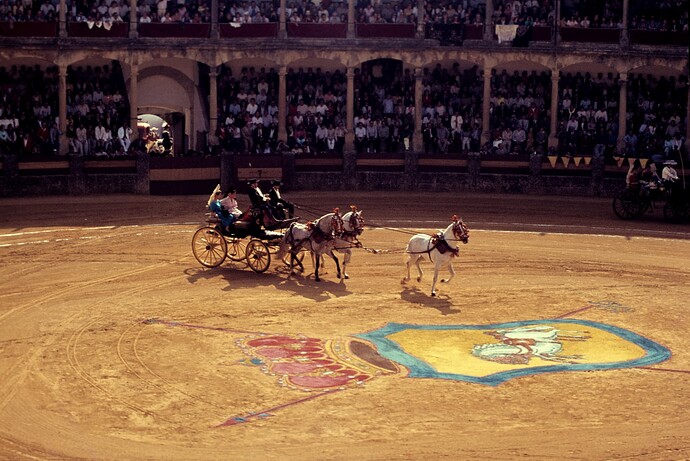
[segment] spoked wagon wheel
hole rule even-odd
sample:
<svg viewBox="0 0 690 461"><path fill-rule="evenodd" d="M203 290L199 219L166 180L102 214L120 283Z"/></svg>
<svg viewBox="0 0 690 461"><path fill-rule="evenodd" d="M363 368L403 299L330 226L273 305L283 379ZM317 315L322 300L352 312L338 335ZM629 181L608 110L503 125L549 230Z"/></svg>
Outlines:
<svg viewBox="0 0 690 461"><path fill-rule="evenodd" d="M300 264L296 264L303 267L302 262L303 264L304 256L307 250L300 250L295 256L295 261ZM291 254L289 251L283 256L282 261L286 266L290 267L291 263L290 260Z"/></svg>
<svg viewBox="0 0 690 461"><path fill-rule="evenodd" d="M251 269L258 273L266 272L270 265L271 255L268 246L261 240L254 239L249 241L246 248L246 257L247 263Z"/></svg>
<svg viewBox="0 0 690 461"><path fill-rule="evenodd" d="M664 206L663 213L666 220L672 223L682 223L688 218L689 214L688 204L677 201L673 201L669 200Z"/></svg>
<svg viewBox="0 0 690 461"><path fill-rule="evenodd" d="M619 197L614 198L613 203L613 209L615 213L620 219L629 220L634 218L643 213L642 208L643 208L639 198L633 192L625 190Z"/></svg>
<svg viewBox="0 0 690 461"><path fill-rule="evenodd" d="M229 238L228 241L228 257L233 261L243 261L246 257L246 250L247 244L244 239L236 238Z"/></svg>
<svg viewBox="0 0 690 461"><path fill-rule="evenodd" d="M195 257L201 264L207 267L217 267L224 261L227 255L228 247L225 238L221 235L219 231L209 226L198 229L195 233L192 240L192 250Z"/></svg>

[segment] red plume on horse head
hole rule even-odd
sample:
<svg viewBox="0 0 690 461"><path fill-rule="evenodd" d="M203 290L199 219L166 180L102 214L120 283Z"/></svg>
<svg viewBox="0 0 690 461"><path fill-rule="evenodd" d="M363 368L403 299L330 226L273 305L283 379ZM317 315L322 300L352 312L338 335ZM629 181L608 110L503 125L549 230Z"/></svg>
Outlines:
<svg viewBox="0 0 690 461"><path fill-rule="evenodd" d="M340 213L340 209L338 207L334 207L336 208L333 208L333 213L335 213L337 215L341 214Z"/></svg>
<svg viewBox="0 0 690 461"><path fill-rule="evenodd" d="M455 215L452 215L452 222L458 222L456 221L461 220L461 218L459 218L457 214L453 214Z"/></svg>
<svg viewBox="0 0 690 461"><path fill-rule="evenodd" d="M355 205L350 205L350 208L352 212L356 212L357 210L357 206Z"/></svg>

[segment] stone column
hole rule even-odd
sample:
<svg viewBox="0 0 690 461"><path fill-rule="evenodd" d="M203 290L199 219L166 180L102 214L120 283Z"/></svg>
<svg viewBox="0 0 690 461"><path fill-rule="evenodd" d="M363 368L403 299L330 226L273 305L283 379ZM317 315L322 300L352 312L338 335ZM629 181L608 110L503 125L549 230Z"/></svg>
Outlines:
<svg viewBox="0 0 690 461"><path fill-rule="evenodd" d="M418 13L417 22L416 35L418 39L424 39L425 35L425 24L427 19L425 12L425 0L417 0L417 7Z"/></svg>
<svg viewBox="0 0 690 461"><path fill-rule="evenodd" d="M286 83L287 67L281 66L279 70L279 83L278 106L278 128L279 138L287 142L287 130L286 123L287 113L286 100L287 96L286 91Z"/></svg>
<svg viewBox="0 0 690 461"><path fill-rule="evenodd" d="M137 0L130 0L130 4L129 27L129 38L138 38L138 31L137 27L138 23L138 9Z"/></svg>
<svg viewBox="0 0 690 461"><path fill-rule="evenodd" d="M485 41L493 41L493 19L494 9L493 0L486 0L485 14L484 23L484 37L483 37Z"/></svg>
<svg viewBox="0 0 690 461"><path fill-rule="evenodd" d="M209 95L209 121L210 123L208 137L209 145L214 146L218 145L218 139L216 135L218 123L218 96L217 77L218 75L217 66L211 66L209 73L210 88Z"/></svg>
<svg viewBox="0 0 690 461"><path fill-rule="evenodd" d="M627 73L621 72L619 75L619 82L620 86L619 93L619 125L617 143L619 155L622 151L624 146L623 138L625 137L627 130L626 122L627 108Z"/></svg>
<svg viewBox="0 0 690 461"><path fill-rule="evenodd" d="M67 77L67 66L60 64L59 69L58 96L59 100L58 115L59 117L58 126L60 133L60 140L59 155L66 155L69 150L69 141L66 135L67 123L67 85L66 81Z"/></svg>
<svg viewBox="0 0 690 461"><path fill-rule="evenodd" d="M356 37L356 33L355 27L356 17L356 11L355 6L356 0L348 0L348 9L347 38L351 39Z"/></svg>
<svg viewBox="0 0 690 461"><path fill-rule="evenodd" d="M213 39L218 39L220 35L219 30L219 4L218 0L211 0L211 26L210 37Z"/></svg>
<svg viewBox="0 0 690 461"><path fill-rule="evenodd" d="M686 137L685 145L686 151L690 150L690 88L688 88L688 95L686 107L687 109L686 116L686 120L688 120L688 123L686 125L686 133L685 137Z"/></svg>
<svg viewBox="0 0 690 461"><path fill-rule="evenodd" d="M482 144L479 149L487 142L491 142L490 112L489 114L491 94L491 69L489 65L485 63L484 68L483 84L482 123L482 132L481 136Z"/></svg>
<svg viewBox="0 0 690 461"><path fill-rule="evenodd" d="M354 131L353 127L354 111L354 67L347 67L346 73L347 79L346 108L346 129L345 144L344 151L354 151Z"/></svg>
<svg viewBox="0 0 690 461"><path fill-rule="evenodd" d="M560 74L559 70L553 70L551 77L551 93L550 116L550 129L548 145L549 147L558 145L557 129L558 113L559 82Z"/></svg>
<svg viewBox="0 0 690 461"><path fill-rule="evenodd" d="M279 23L279 30L278 34L279 38L287 38L287 26L286 21L287 23L286 6L286 0L280 0Z"/></svg>
<svg viewBox="0 0 690 461"><path fill-rule="evenodd" d="M412 148L415 152L421 152L423 149L422 122L422 87L423 68L414 68L415 84L415 88L414 99L415 103L413 145Z"/></svg>
<svg viewBox="0 0 690 461"><path fill-rule="evenodd" d="M128 90L130 106L130 127L132 130L131 141L138 139L138 64L131 64L129 91Z"/></svg>
<svg viewBox="0 0 690 461"><path fill-rule="evenodd" d="M62 38L67 37L67 29L66 20L67 16L66 11L66 0L60 0L59 5L59 15L58 19L59 21L59 25L58 36Z"/></svg>
<svg viewBox="0 0 690 461"><path fill-rule="evenodd" d="M620 41L620 46L626 46L629 44L628 23L629 0L623 0L622 21L623 26L621 30Z"/></svg>

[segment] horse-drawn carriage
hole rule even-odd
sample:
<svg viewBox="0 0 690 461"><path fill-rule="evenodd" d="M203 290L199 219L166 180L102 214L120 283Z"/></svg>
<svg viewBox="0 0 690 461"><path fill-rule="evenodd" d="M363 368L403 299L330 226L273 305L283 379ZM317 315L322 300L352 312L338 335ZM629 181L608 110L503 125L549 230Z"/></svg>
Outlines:
<svg viewBox="0 0 690 461"><path fill-rule="evenodd" d="M206 213L206 224L197 229L192 239L192 250L195 257L205 267L217 267L227 259L238 262L245 261L250 268L259 274L269 269L272 258L277 258L286 264L292 274L295 264L303 270L304 253L308 251L314 256L315 270L315 280L319 282L319 267L322 255L328 254L335 261L338 277L348 278L345 268L351 257L351 248L361 246L357 238L363 230L364 222L359 211L353 206L351 211L341 216L340 211L336 209L308 223L299 223L299 217L281 220L275 218L269 207L252 207L241 215L235 222L226 228L216 213L211 211ZM345 255L341 270L339 259L334 255L335 250Z"/></svg>
<svg viewBox="0 0 690 461"><path fill-rule="evenodd" d="M658 202L663 203L663 215L666 220L673 223L681 223L687 220L690 215L690 192L685 186L684 182L675 182L655 180L651 181L641 181L638 186L634 188L628 187L612 201L614 213L621 219L630 220L640 217L646 213L656 211Z"/></svg>
<svg viewBox="0 0 690 461"><path fill-rule="evenodd" d="M294 218L283 220L275 220L266 209L252 207L248 210L228 228L223 227L215 213L211 212L206 212L206 224L195 231L192 241L192 251L199 263L207 267L217 267L227 259L238 262L245 261L250 268L258 273L265 272L270 266L272 255L279 253L281 243L285 233L281 231L300 218Z"/></svg>

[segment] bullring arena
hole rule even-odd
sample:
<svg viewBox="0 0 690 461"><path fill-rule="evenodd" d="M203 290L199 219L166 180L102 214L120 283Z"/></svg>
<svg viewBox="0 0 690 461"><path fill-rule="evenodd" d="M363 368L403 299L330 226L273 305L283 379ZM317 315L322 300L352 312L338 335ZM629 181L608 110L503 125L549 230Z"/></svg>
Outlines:
<svg viewBox="0 0 690 461"><path fill-rule="evenodd" d="M200 265L191 253L191 235L203 222L206 197L107 196L15 198L0 200L0 460L556 460L681 460L690 458L690 419L688 415L690 352L686 318L690 287L690 236L687 225L667 225L657 212L633 221L619 221L612 212L610 199L400 192L299 192L285 194L305 211L358 205L368 225L359 240L372 251L354 250L348 280L337 280L331 260L318 284L308 263L304 273L290 276L279 260L262 275L229 260L213 270ZM402 284L404 247L412 232L432 232L447 226L455 212L463 217L472 235L453 263L458 275L430 297L431 266L427 261L425 279ZM474 352L495 350L494 361Z"/></svg>

